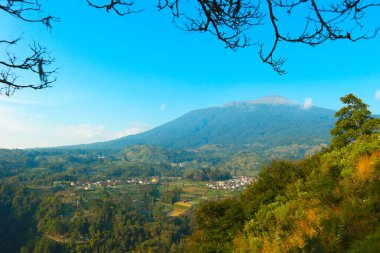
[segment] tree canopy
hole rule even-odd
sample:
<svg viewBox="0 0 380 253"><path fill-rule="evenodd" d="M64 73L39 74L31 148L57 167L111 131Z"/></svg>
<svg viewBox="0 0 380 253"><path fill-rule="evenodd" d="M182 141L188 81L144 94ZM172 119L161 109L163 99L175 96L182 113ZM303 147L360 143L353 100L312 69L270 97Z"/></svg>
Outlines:
<svg viewBox="0 0 380 253"><path fill-rule="evenodd" d="M187 241L188 252L367 252L380 252L380 225L379 221L380 179L380 159L378 126L374 125L371 131L367 131L368 122L374 122L365 104L358 98L350 94L340 99L347 105L337 112L338 121L333 131L335 139L343 137L339 145L298 161L276 161L261 170L255 182L242 192L238 198L202 203L195 213L195 229Z"/></svg>
<svg viewBox="0 0 380 253"><path fill-rule="evenodd" d="M332 140L332 147L340 148L349 144L357 140L360 136L369 135L374 132L379 121L371 116L371 113L368 109L368 105L362 102L363 101L352 94L349 94L341 98L341 101L346 105L334 114L338 118L334 128L331 130L331 134L335 137Z"/></svg>
<svg viewBox="0 0 380 253"><path fill-rule="evenodd" d="M282 75L286 72L283 66L287 58L275 56L279 43L294 43L315 46L322 44L328 41L341 40L355 41L372 38L377 35L378 29L375 24L369 24L367 16L379 7L380 3L376 0L340 0L328 1L306 0L267 0L263 1L247 0L205 0L191 1L169 0L157 0L157 10L162 11L168 11L172 14L173 20L180 29L191 32L206 32L211 34L223 43L226 48L233 50L253 45L257 46L261 60L273 67L274 71ZM49 55L44 47L35 42L30 45L30 56L18 57L7 51L5 59L0 59L0 93L10 96L16 90L25 88L40 89L48 87L56 80L52 75L56 70L50 66L55 61ZM0 2L0 11L5 12L15 18L26 22L39 23L51 29L53 24L58 18L44 12L39 0L7 0ZM142 1L132 0L86 0L90 7L116 13L121 16L138 13L144 9ZM0 38L0 46L7 50L18 42L21 38ZM17 78L21 75L25 75L25 72L34 74L36 78L24 83ZM272 38L269 46L263 42L269 33ZM265 34L258 32L257 27L264 27Z"/></svg>

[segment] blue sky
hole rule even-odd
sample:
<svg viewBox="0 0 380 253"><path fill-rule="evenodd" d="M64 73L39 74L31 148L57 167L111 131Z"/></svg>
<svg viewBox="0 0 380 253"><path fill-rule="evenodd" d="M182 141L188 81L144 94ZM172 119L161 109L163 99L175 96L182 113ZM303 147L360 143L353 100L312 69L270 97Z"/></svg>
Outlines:
<svg viewBox="0 0 380 253"><path fill-rule="evenodd" d="M0 14L1 25L0 36L6 38L23 35L21 46L14 49L19 53L25 53L25 45L34 40L47 47L56 60L57 74L58 79L53 88L38 91L28 90L19 91L9 98L0 95L0 148L20 148L65 145L106 140L143 131L176 118L191 110L220 105L233 101L251 100L268 95L282 95L301 104L306 100L317 106L334 109L342 107L338 98L349 93L355 93L368 104L372 112L380 114L380 38L355 43L343 42L328 43L315 48L299 45L280 45L277 54L289 58L285 66L289 74L280 76L268 66L261 63L255 46L234 52L224 48L223 44L208 34L190 34L176 29L168 12L158 12L149 8L138 14L121 17L88 7L85 1L42 1L45 10L61 19L50 32L41 25L21 22L4 14Z"/></svg>

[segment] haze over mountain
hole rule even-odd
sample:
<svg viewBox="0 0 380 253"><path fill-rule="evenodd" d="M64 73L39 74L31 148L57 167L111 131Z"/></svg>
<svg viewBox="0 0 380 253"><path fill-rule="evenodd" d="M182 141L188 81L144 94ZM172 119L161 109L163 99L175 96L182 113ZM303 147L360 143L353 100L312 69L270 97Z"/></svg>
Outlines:
<svg viewBox="0 0 380 253"><path fill-rule="evenodd" d="M271 96L251 101L227 103L223 106L196 110L190 112L174 120L143 133L128 136L105 142L84 145L70 146L78 148L122 148L134 145L151 145L174 148L196 148L205 145L232 145L263 144L269 147L296 144L305 144L317 145L329 142L331 130L335 121L333 116L335 111L314 106L307 109L291 100L278 96Z"/></svg>

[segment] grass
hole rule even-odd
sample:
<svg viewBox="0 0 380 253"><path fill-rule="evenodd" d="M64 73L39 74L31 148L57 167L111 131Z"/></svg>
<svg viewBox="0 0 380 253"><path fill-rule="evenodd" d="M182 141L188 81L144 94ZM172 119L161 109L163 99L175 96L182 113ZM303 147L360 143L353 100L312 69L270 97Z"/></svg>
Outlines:
<svg viewBox="0 0 380 253"><path fill-rule="evenodd" d="M177 202L173 205L178 206L189 208L193 205L191 202L186 202L180 201L178 202Z"/></svg>
<svg viewBox="0 0 380 253"><path fill-rule="evenodd" d="M183 214L184 213L189 209L191 208L191 206L195 203L187 202L180 201L173 204L174 210L169 213L169 216L174 217L176 217Z"/></svg>

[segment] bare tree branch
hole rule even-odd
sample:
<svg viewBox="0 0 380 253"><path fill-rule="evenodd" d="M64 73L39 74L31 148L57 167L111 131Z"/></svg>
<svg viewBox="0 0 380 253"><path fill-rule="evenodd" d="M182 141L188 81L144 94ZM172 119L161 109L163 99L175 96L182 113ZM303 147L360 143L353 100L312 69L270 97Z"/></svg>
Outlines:
<svg viewBox="0 0 380 253"><path fill-rule="evenodd" d="M293 0L288 1L274 0L267 0L269 16L274 32L274 43L270 51L264 57L263 45L260 44L259 54L263 62L267 63L273 67L275 71L281 74L285 73L282 67L286 59L282 58L274 60L274 53L279 42L296 43L306 44L312 46L317 46L327 41L342 40L348 40L354 42L365 39L370 39L376 36L378 32L378 27L370 31L363 31L364 25L360 22L364 19L366 9L380 6L380 2L374 1L368 4L366 0L347 0L333 1L327 4L324 3L318 4L316 0ZM287 15L292 15L294 8L306 7L311 12L306 16L304 26L302 32L291 36L289 29L284 30L280 30L278 24L278 20L275 14L275 10L286 10Z"/></svg>
<svg viewBox="0 0 380 253"><path fill-rule="evenodd" d="M9 47L15 45L20 41L21 37L12 40L0 39L0 44L6 51L6 59L0 59L0 93L10 97L16 90L27 88L40 89L50 87L52 83L56 81L56 78L49 77L57 70L47 70L48 66L54 62L54 59L50 57L45 48L36 43L29 46L31 51L30 55L24 58L15 56L8 51ZM40 23L51 30L53 21L59 21L59 19L49 15L41 15L44 14L40 4L37 0L8 0L4 1L0 1L0 11L3 11L14 17L27 22ZM33 78L27 78L30 80L26 83L19 80L19 75L21 74L25 75L27 73L31 73L36 76L35 81L32 81Z"/></svg>
<svg viewBox="0 0 380 253"><path fill-rule="evenodd" d="M94 1L90 0L86 0L88 4L92 7L99 9L105 9L106 11L107 12L114 11L117 15L122 16L130 14L135 13L141 12L143 10L133 10L134 4L135 6L135 1L131 0L132 1L118 0L106 0L106 4L94 4ZM105 1L101 1L99 2L103 2Z"/></svg>
<svg viewBox="0 0 380 253"><path fill-rule="evenodd" d="M7 52L8 57L7 61L0 61L0 65L2 65L4 69L0 69L0 88L0 94L4 94L8 96L12 95L16 90L27 88L37 89L41 89L45 88L50 87L52 83L56 81L56 78L50 78L51 74L55 73L57 70L47 70L46 67L52 64L55 61L47 54L46 49L35 43L30 45L31 55L21 60ZM37 79L39 80L35 82L23 83L18 82L18 70L31 72L37 75Z"/></svg>
<svg viewBox="0 0 380 253"><path fill-rule="evenodd" d="M3 44L13 45L17 43L20 39L21 38L16 38L18 39L10 40L0 40L0 44L5 43Z"/></svg>
<svg viewBox="0 0 380 253"><path fill-rule="evenodd" d="M50 15L46 15L41 18L40 14L44 13L38 0L4 0L0 2L0 10L1 10L11 15L16 18L20 19L27 22L40 23L44 24L48 29L52 28L52 21L58 21L59 19Z"/></svg>
<svg viewBox="0 0 380 253"><path fill-rule="evenodd" d="M321 0L196 0L192 1L176 0L157 0L157 7L158 11L169 10L175 22L180 29L190 32L206 32L212 34L224 44L227 49L235 50L252 45L258 45L259 56L263 62L269 64L277 73L282 74L286 73L283 66L287 58L276 57L279 43L295 43L316 46L328 41L345 40L354 42L365 39L371 39L377 35L379 28L375 27L367 28L366 17L368 13L380 7L380 0L333 0L329 1ZM30 46L31 56L20 59L8 53L6 59L0 61L0 92L10 96L15 90L25 88L40 89L48 87L56 79L49 76L55 72L46 68L55 61L47 54L46 49L34 43ZM0 0L0 10L16 18L27 22L40 23L50 29L53 21L59 20L51 15L45 15L38 0ZM136 8L136 0L85 0L92 8L103 9L107 12L113 12L120 16L137 13L143 10ZM262 26L272 35L273 41L268 51L261 41L267 34L257 34L253 33L255 27ZM18 80L18 71L25 71L37 75L39 82L25 84ZM19 39L11 40L1 39L0 46L9 47L18 43ZM298 18L298 24L286 23L286 18ZM256 43L251 43L252 39Z"/></svg>
<svg viewBox="0 0 380 253"><path fill-rule="evenodd" d="M367 31L363 29L365 25L361 22L365 19L368 10L380 6L378 0L338 0L332 1L302 0L265 0L265 4L261 4L260 0L200 0L194 1L193 9L196 10L197 16L189 15L181 6L181 0L158 0L158 10L170 9L174 20L181 19L185 20L184 30L198 32L211 32L229 48L234 50L252 45L248 42L253 39L250 34L255 26L262 25L267 21L272 29L273 43L269 51L265 53L264 44L259 41L266 35L256 35L256 43L259 47L259 55L262 61L272 66L275 71L280 74L287 73L283 68L286 58L275 58L275 53L279 43L297 43L317 46L327 41L340 40L348 40L354 42L360 40L374 38L377 34L379 28L374 28ZM299 15L295 10L303 10L302 15L309 13L301 19L305 22L301 22L294 27L294 24L290 25L282 20ZM301 28L301 33L293 33L297 28Z"/></svg>
<svg viewBox="0 0 380 253"><path fill-rule="evenodd" d="M247 0L197 0L194 9L196 10L194 15L190 15L185 12L180 12L180 2L177 0L159 0L158 5L159 10L170 9L174 20L184 18L184 24L179 26L180 29L190 32L208 32L214 35L225 44L226 48L234 50L245 47L250 45L249 39L245 32L254 26L261 25L264 15L260 10L260 1L253 3L255 1Z"/></svg>

